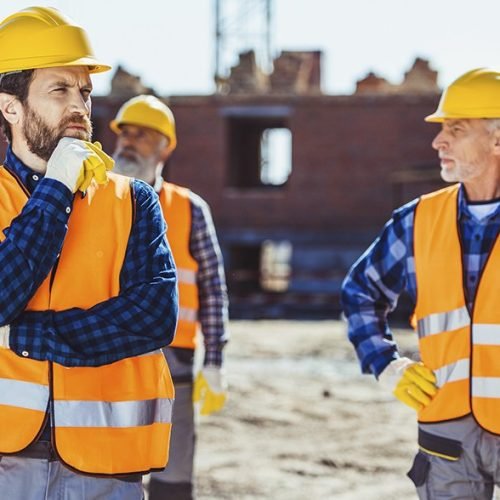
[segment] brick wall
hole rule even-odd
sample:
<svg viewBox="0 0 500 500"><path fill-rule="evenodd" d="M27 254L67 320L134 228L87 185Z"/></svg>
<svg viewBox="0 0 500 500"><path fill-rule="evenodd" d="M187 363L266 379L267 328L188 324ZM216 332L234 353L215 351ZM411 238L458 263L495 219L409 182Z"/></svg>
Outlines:
<svg viewBox="0 0 500 500"><path fill-rule="evenodd" d="M297 96L270 95L184 96L172 97L169 102L177 121L178 147L168 165L168 179L189 187L208 201L211 207L225 259L233 316L245 317L329 315L338 308L338 291L345 271L380 229L394 208L422 193L441 187L437 157L430 144L438 127L423 121L424 116L432 112L438 101L438 94L412 95L380 95L327 96L321 95ZM275 114L292 133L292 173L283 187L241 189L230 186L228 171L236 167L229 162L230 128L235 116L265 117L266 113ZM234 257L235 248L257 247L267 239L290 241L293 247L289 292L281 294L263 292L240 293L238 278L249 271L234 268L242 262ZM94 137L102 142L105 150L112 153L116 137L107 127L124 99L95 96L93 103Z"/></svg>

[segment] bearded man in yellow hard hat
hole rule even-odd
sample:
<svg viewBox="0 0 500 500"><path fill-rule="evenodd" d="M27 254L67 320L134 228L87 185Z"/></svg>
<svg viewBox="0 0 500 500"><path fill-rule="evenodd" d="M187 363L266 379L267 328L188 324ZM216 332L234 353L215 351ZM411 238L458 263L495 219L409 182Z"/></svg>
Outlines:
<svg viewBox="0 0 500 500"><path fill-rule="evenodd" d="M154 96L141 95L133 98L123 104L110 126L117 135L117 143L114 155L116 170L123 174L136 177L153 186L158 195L168 227L167 235L177 268L179 284L179 320L174 341L164 351L172 373L176 395L176 399L173 411L173 425L169 464L165 471L152 474L149 484L149 500L191 500L195 497L193 471L195 444L195 426L193 400L199 406L202 416L222 409L226 398L226 385L223 364L223 349L228 338L227 325L227 296L222 257L210 211L206 202L190 190L163 180L162 173L165 163L176 148L177 138L174 117L169 107ZM195 351L198 329L201 333L204 341L204 365L193 381Z"/></svg>
<svg viewBox="0 0 500 500"><path fill-rule="evenodd" d="M110 69L95 58L84 30L53 8L32 7L11 15L0 23L0 111L2 128L9 143L0 174L0 425L0 493L5 499L81 499L142 500L142 474L166 467L174 389L161 348L173 339L177 313L176 279L174 266L165 236L165 225L156 196L150 186L110 172L114 161L91 139L92 129L90 120L92 84L90 74Z"/></svg>
<svg viewBox="0 0 500 500"><path fill-rule="evenodd" d="M396 210L380 236L351 269L343 285L342 303L349 325L349 337L356 349L363 372L373 374L385 385L391 387L396 398L417 411L419 427L418 437L419 451L408 475L414 483L420 499L493 499L495 485L500 485L500 278L500 72L482 67L462 75L445 90L437 110L425 120L441 124L441 129L431 144L439 156L442 178L453 185L426 195ZM398 297L403 290L407 290L415 305L414 321L418 333L421 362L400 356L387 322L387 315L396 305Z"/></svg>

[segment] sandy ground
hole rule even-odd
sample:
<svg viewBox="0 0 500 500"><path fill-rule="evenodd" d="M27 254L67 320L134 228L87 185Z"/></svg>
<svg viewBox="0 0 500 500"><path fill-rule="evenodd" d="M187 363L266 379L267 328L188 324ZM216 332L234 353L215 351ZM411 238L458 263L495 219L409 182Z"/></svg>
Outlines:
<svg viewBox="0 0 500 500"><path fill-rule="evenodd" d="M198 500L223 499L245 500L250 499L292 500L299 499L383 500L417 498L412 484L405 474L410 467L416 448L416 422L414 412L397 401L377 384L371 376L361 375L352 347L345 338L345 325L338 321L304 322L270 321L241 321L231 323L232 340L227 348L227 366L230 385L230 400L221 414L200 419L197 461ZM410 357L416 348L415 335L410 331L400 331L395 334L402 352Z"/></svg>

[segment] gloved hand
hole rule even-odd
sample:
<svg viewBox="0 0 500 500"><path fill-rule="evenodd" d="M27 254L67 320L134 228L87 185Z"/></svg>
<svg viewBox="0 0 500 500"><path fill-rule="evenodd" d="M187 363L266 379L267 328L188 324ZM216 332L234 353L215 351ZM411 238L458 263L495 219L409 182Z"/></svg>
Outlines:
<svg viewBox="0 0 500 500"><path fill-rule="evenodd" d="M214 412L220 411L223 407L227 398L227 384L224 371L221 367L215 366L205 366L197 375L194 383L193 398L193 402L200 404L200 415L209 415Z"/></svg>
<svg viewBox="0 0 500 500"><path fill-rule="evenodd" d="M386 385L392 386L393 394L403 403L418 411L427 406L439 389L436 386L436 378L433 372L421 362L415 362L407 358L400 358L391 362L379 376L379 381Z"/></svg>
<svg viewBox="0 0 500 500"><path fill-rule="evenodd" d="M85 192L94 177L99 184L107 183L107 170L111 169L114 163L112 159L102 151L99 145L73 138L63 137L59 142L48 162L45 177L57 180L63 184L74 193L78 190Z"/></svg>
<svg viewBox="0 0 500 500"><path fill-rule="evenodd" d="M0 348L2 348L9 349L10 347L9 341L10 331L10 325L0 326Z"/></svg>
<svg viewBox="0 0 500 500"><path fill-rule="evenodd" d="M83 179L79 185L79 190L85 193L93 178L94 178L99 185L104 185L108 183L107 172L113 169L114 165L114 160L103 151L101 143L96 141L95 143L84 141L87 148L89 148L96 154L91 156L84 161L84 172Z"/></svg>

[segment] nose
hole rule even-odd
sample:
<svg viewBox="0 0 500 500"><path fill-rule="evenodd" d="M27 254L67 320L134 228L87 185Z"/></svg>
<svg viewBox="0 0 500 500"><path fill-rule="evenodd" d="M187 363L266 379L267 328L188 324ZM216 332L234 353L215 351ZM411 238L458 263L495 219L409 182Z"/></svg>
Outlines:
<svg viewBox="0 0 500 500"><path fill-rule="evenodd" d="M436 150L438 151L447 147L448 144L444 130L442 129L435 137L432 142L432 147Z"/></svg>
<svg viewBox="0 0 500 500"><path fill-rule="evenodd" d="M90 116L91 108L91 102L90 97L85 97L78 91L73 93L70 105L70 109L72 113L77 113L83 115Z"/></svg>
<svg viewBox="0 0 500 500"><path fill-rule="evenodd" d="M118 144L122 149L129 148L135 144L135 138L129 133L125 131L122 131L118 137Z"/></svg>

